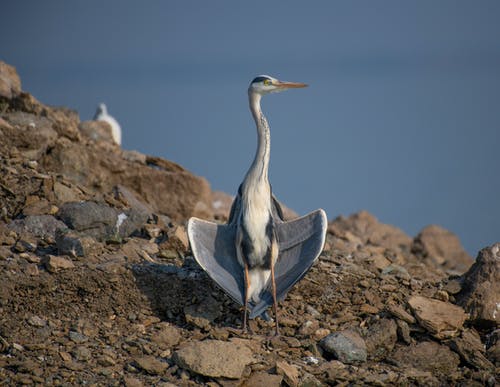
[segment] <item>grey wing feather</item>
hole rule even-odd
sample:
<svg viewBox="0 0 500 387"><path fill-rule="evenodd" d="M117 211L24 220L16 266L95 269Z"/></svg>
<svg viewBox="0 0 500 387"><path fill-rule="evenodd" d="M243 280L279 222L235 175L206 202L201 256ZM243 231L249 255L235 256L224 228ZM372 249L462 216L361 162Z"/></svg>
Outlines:
<svg viewBox="0 0 500 387"><path fill-rule="evenodd" d="M241 201L240 188L231 206L228 222L228 224L233 225L237 224L237 217L240 213L241 209Z"/></svg>
<svg viewBox="0 0 500 387"><path fill-rule="evenodd" d="M272 215L275 222L275 223L285 221L283 211L280 203L274 195L272 195Z"/></svg>
<svg viewBox="0 0 500 387"><path fill-rule="evenodd" d="M277 296L278 300L282 300L293 285L303 278L320 254L323 248L325 240L327 227L327 220L325 212L320 209L304 216L287 222L276 222L276 229L279 245L279 256L275 266L275 278L277 289ZM253 307L250 314L250 319L258 316L266 310L273 302L270 285L261 296L259 303Z"/></svg>
<svg viewBox="0 0 500 387"><path fill-rule="evenodd" d="M189 239L194 257L198 263L213 280L236 302L243 305L244 283L243 269L238 262L236 258L235 240L236 230L236 226L231 224L226 225L222 225L192 217L189 219L187 230Z"/></svg>

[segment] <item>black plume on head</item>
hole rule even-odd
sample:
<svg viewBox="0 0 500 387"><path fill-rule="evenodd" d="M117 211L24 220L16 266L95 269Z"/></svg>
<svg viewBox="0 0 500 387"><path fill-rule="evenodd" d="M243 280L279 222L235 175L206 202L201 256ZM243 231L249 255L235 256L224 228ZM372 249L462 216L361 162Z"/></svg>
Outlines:
<svg viewBox="0 0 500 387"><path fill-rule="evenodd" d="M254 78L251 83L257 83L262 82L267 79L268 80L270 80L270 78L263 76L259 76L255 78Z"/></svg>

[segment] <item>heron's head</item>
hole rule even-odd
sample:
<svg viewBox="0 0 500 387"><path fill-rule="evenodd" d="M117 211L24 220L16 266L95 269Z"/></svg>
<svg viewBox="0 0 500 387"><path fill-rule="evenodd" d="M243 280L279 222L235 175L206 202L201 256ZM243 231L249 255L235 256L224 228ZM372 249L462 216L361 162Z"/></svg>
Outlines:
<svg viewBox="0 0 500 387"><path fill-rule="evenodd" d="M105 104L106 103L101 103L98 105L97 112L95 113L100 114L107 114L107 108Z"/></svg>
<svg viewBox="0 0 500 387"><path fill-rule="evenodd" d="M255 93L260 95L264 95L270 93L280 92L292 88L302 88L307 86L307 84L301 83L289 82L281 81L277 79L267 75L260 75L253 79L249 87L249 93Z"/></svg>

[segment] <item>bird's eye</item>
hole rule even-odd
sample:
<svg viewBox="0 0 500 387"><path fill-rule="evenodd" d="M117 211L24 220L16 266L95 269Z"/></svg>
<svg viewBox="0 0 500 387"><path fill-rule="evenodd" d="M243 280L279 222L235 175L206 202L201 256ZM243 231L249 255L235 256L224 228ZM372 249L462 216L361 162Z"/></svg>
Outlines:
<svg viewBox="0 0 500 387"><path fill-rule="evenodd" d="M267 79L265 79L263 83L265 83L263 84L267 86L271 85L271 80Z"/></svg>

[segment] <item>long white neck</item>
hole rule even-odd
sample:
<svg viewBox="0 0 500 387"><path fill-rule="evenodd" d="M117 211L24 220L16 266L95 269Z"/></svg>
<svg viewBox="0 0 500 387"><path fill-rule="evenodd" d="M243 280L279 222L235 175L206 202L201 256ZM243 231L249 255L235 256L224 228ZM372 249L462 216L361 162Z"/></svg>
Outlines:
<svg viewBox="0 0 500 387"><path fill-rule="evenodd" d="M246 185L269 185L268 178L268 172L270 156L270 131L268 123L261 109L260 102L261 98L260 94L249 92L249 103L252 114L256 124L258 139L258 143L256 153L253 161L246 175L244 183Z"/></svg>

